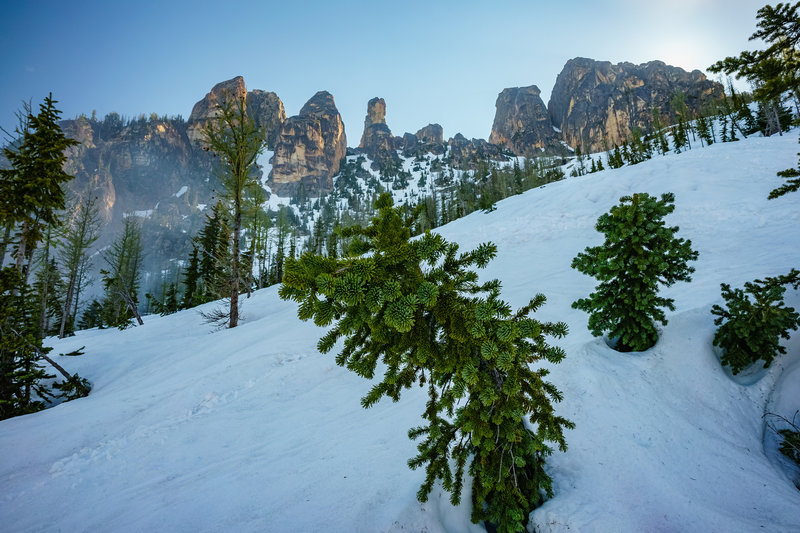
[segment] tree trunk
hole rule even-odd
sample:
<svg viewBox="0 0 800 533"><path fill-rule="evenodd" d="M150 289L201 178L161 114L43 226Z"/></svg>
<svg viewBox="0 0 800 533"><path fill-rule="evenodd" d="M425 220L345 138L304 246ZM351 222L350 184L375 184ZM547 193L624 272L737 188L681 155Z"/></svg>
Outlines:
<svg viewBox="0 0 800 533"><path fill-rule="evenodd" d="M2 244L0 242L0 268L2 268L4 264L5 258L7 251L7 246L9 242L11 235L13 224L10 224L5 227Z"/></svg>
<svg viewBox="0 0 800 533"><path fill-rule="evenodd" d="M238 306L239 284L239 243L241 224L241 206L240 191L237 190L235 194L234 209L234 219L233 252L232 265L230 301L230 308L229 327L233 328L238 325L239 313Z"/></svg>
<svg viewBox="0 0 800 533"><path fill-rule="evenodd" d="M42 289L40 297L40 305L41 305L39 321L39 333L38 338L43 339L45 335L44 334L47 327L47 302L49 294L49 259L50 245L49 234L45 246L45 255L43 264Z"/></svg>
<svg viewBox="0 0 800 533"><path fill-rule="evenodd" d="M59 338L64 338L65 334L66 324L68 323L71 311L72 304L72 300L75 288L77 273L77 271L73 272L70 272L70 276L66 295L62 313L62 318L59 333Z"/></svg>
<svg viewBox="0 0 800 533"><path fill-rule="evenodd" d="M120 295L136 319L140 326L144 324L142 319L139 313L136 305L132 298L123 290L119 290Z"/></svg>
<svg viewBox="0 0 800 533"><path fill-rule="evenodd" d="M20 240L17 252L16 262L17 270L20 275L23 275L23 261L26 250L26 242L27 224L27 220L23 222L22 227L20 231ZM27 276L24 277L27 279Z"/></svg>

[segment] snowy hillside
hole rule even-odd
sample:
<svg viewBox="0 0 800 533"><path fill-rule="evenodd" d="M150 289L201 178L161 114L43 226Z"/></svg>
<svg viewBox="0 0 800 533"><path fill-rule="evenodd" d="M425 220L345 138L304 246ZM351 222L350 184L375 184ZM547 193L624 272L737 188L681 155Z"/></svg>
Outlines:
<svg viewBox="0 0 800 533"><path fill-rule="evenodd" d="M498 256L482 275L502 280L504 298L517 307L541 291L549 298L537 318L567 321L571 334L557 343L568 352L564 362L553 367L550 380L565 393L558 410L577 425L566 437L570 449L547 460L556 496L533 513L533 524L541 532L744 531L800 531L800 493L791 481L800 474L789 470L761 416L768 410L790 417L800 406L800 332L770 369L734 379L720 366L711 343L714 331L710 305L721 302L719 283L737 286L756 278L784 273L800 264L800 192L769 201L766 195L783 181L774 172L797 165L797 131L782 137L727 143L555 183L500 202L492 213L476 212L438 230L467 250L488 239L498 244ZM330 531L365 532L388 531L464 532L484 529L469 522L469 493L455 509L438 488L426 504L414 498L425 473L405 466L416 450L406 431L419 423L427 394L421 389L408 390L398 404L385 400L365 411L358 402L371 385L334 363L334 355L320 355L314 347L323 330L297 320L295 304L280 301L274 286L243 300L244 321L236 330L211 331L195 309L164 317L145 317L145 325L125 331L88 331L54 343L54 354L86 346L84 357L59 357L61 364L93 382L92 395L45 411L0 422L0 522L2 531ZM595 281L569 268L572 257L587 246L602 242L593 225L622 195L638 192L658 193L675 192L676 210L667 219L700 253L692 283L679 283L663 292L677 303L657 345L644 353L619 354L588 333L586 313L570 309L571 302L590 293ZM800 293L789 290L786 305L800 307Z"/></svg>

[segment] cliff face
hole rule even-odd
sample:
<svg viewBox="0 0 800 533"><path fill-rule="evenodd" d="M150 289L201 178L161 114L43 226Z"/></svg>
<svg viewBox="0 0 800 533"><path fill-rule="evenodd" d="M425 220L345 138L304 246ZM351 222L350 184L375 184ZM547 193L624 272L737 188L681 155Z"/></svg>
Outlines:
<svg viewBox="0 0 800 533"><path fill-rule="evenodd" d="M576 58L568 61L556 80L548 107L553 124L561 130L563 139L571 146L582 146L584 151L596 151L615 144L621 144L636 126L646 131L653 123L653 109L657 109L662 115L668 115L666 122L675 120L675 113L671 111L670 101L676 93L684 93L687 107L696 113L706 101L723 96L723 87L718 83L710 81L698 70L690 72L655 61L639 65L628 63L615 64L583 58Z"/></svg>
<svg viewBox="0 0 800 533"><path fill-rule="evenodd" d="M269 146L274 146L282 124L286 119L286 115L282 101L274 92L255 90L248 92L242 75L216 84L206 96L194 105L187 124L187 136L194 143L200 143L202 136L202 129L209 118L215 117L218 113L218 106L227 101L234 101L244 97L247 112L254 120L257 126L262 129Z"/></svg>
<svg viewBox="0 0 800 533"><path fill-rule="evenodd" d="M246 93L246 107L248 115L252 116L257 127L261 128L267 141L269 147L274 147L282 125L287 118L284 107L282 102L276 93L259 90L253 90Z"/></svg>
<svg viewBox="0 0 800 533"><path fill-rule="evenodd" d="M489 139L489 143L501 146L516 154L530 156L535 155L546 149L551 150L559 146L559 137L553 126L547 109L540 96L541 91L534 85L528 87L508 88L503 90L498 96L496 103L496 114Z"/></svg>
<svg viewBox="0 0 800 533"><path fill-rule="evenodd" d="M387 164L399 162L395 149L396 141L386 123L386 104L384 98L373 98L368 103L364 129L359 147L372 161L377 170Z"/></svg>
<svg viewBox="0 0 800 533"><path fill-rule="evenodd" d="M346 136L343 122L331 94L325 91L319 91L303 107L298 115L288 118L283 124L275 145L271 171L268 182L273 192L282 196L288 196L294 194L302 183L307 192L315 195L330 191L333 185L332 177L338 172L340 161L346 154Z"/></svg>

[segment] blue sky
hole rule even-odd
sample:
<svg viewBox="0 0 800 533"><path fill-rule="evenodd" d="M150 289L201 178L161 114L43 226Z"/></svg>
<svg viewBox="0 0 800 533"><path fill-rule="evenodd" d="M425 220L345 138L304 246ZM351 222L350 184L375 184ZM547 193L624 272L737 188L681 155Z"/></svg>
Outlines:
<svg viewBox="0 0 800 533"><path fill-rule="evenodd" d="M288 115L295 114L318 89L331 92L343 117L351 147L359 143L368 99L377 96L387 101L387 123L396 136L436 121L444 127L445 136L489 137L496 98L502 88L537 84L546 103L556 77L568 59L578 56L638 63L658 59L685 69L703 69L718 59L758 45L746 40L755 29L755 13L765 2L748 0L651 0L471 1L286 1L282 2L82 1L4 1L0 21L0 125L9 130L22 100L32 99L35 105L51 90L66 118L95 110L100 118L113 110L128 117L152 113L189 116L192 106L218 82L242 74L248 88L275 91L284 102Z"/></svg>

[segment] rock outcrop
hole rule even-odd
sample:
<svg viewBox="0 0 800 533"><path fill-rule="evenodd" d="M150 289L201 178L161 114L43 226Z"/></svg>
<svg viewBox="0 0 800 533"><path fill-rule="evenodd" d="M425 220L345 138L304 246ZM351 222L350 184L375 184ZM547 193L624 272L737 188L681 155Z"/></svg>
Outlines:
<svg viewBox="0 0 800 533"><path fill-rule="evenodd" d="M286 115L283 103L276 93L260 90L247 91L246 102L246 107L248 115L252 116L257 127L261 128L267 141L269 148L274 147L282 125L286 119Z"/></svg>
<svg viewBox="0 0 800 533"><path fill-rule="evenodd" d="M375 169L385 168L386 165L397 164L399 160L395 148L395 140L385 120L386 110L385 100L381 98L373 98L368 103L364 129L359 147L372 161Z"/></svg>
<svg viewBox="0 0 800 533"><path fill-rule="evenodd" d="M486 140L474 138L470 140L459 133L452 138L448 140L449 156L454 166L461 169L474 168L478 161L487 159L500 160L505 160L500 147L497 145L488 143Z"/></svg>
<svg viewBox="0 0 800 533"><path fill-rule="evenodd" d="M541 92L536 85L526 87L506 88L498 96L496 103L496 113L489 139L489 143L501 146L518 155L530 156L538 154L545 150L551 151L560 149L559 136L553 127L547 108L541 98Z"/></svg>
<svg viewBox="0 0 800 533"><path fill-rule="evenodd" d="M655 61L639 65L628 63L612 64L606 61L597 61L585 58L576 58L568 61L559 75L552 92L548 108L553 124L561 130L563 140L573 147L581 146L584 152L601 150L608 146L621 143L628 138L632 130L637 127L645 131L653 124L653 109L657 109L663 115L667 115L665 122L673 122L676 116L671 110L670 101L676 93L683 93L689 110L697 112L707 100L723 96L723 87L718 83L710 81L698 70L690 72Z"/></svg>
<svg viewBox="0 0 800 533"><path fill-rule="evenodd" d="M429 124L419 130L414 134L405 133L402 139L402 144L401 148L405 157L410 157L426 153L431 153L435 155L440 155L445 152L446 146L443 137L443 129L441 125L437 124Z"/></svg>
<svg viewBox="0 0 800 533"><path fill-rule="evenodd" d="M308 194L318 195L332 190L332 178L339 169L340 161L346 154L346 136L343 122L331 94L325 91L319 91L303 107L298 115L288 118L283 124L275 145L271 171L268 182L273 192L281 196L289 196L295 194L302 183Z"/></svg>
<svg viewBox="0 0 800 533"><path fill-rule="evenodd" d="M89 193L99 198L102 216L106 224L117 225L127 212L151 209L164 199L171 198L184 186L188 192L182 195L180 213L187 216L197 203L206 203L212 195L213 184L208 179L213 173L213 156L193 146L189 139L187 123L180 120L163 120L155 117L138 119L125 123L117 114L110 114L102 121L80 118L62 121L61 125L66 135L82 143L67 150L66 171L76 177L68 184L74 194L80 197Z"/></svg>
<svg viewBox="0 0 800 533"><path fill-rule="evenodd" d="M247 91L243 77L239 76L216 84L206 96L194 105L188 121L187 135L193 143L200 143L202 136L201 131L208 119L214 117L218 114L218 105L224 102L244 98L247 112L254 120L257 126L262 129L269 146L274 146L282 124L286 119L286 115L282 101L275 93L259 90Z"/></svg>
<svg viewBox="0 0 800 533"><path fill-rule="evenodd" d="M192 142L200 142L202 136L201 131L207 120L218 115L217 105L229 100L233 100L241 98L246 98L247 92L244 80L242 76L238 76L233 79L221 82L215 85L205 97L194 105L188 121L188 129L187 133L189 138Z"/></svg>

